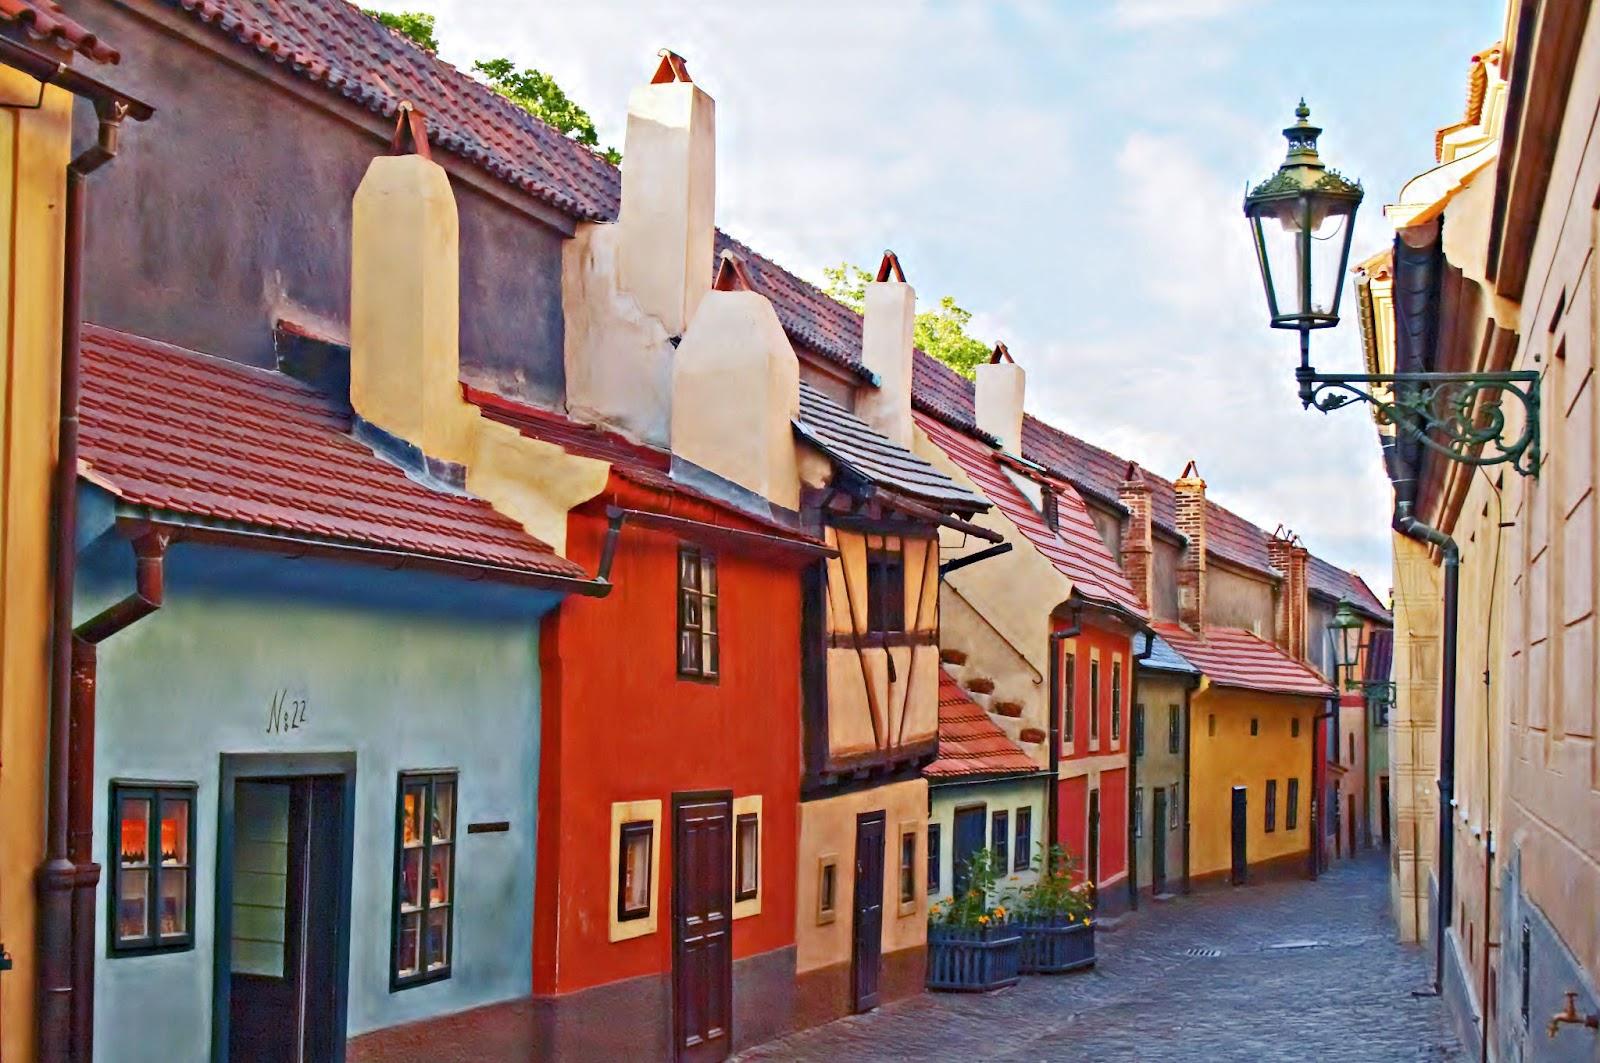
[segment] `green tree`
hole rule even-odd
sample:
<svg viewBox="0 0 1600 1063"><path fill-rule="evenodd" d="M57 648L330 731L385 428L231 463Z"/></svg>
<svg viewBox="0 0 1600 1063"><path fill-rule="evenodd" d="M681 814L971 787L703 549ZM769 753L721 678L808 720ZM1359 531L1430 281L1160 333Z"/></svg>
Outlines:
<svg viewBox="0 0 1600 1063"><path fill-rule="evenodd" d="M989 359L991 348L985 342L969 335L966 330L972 316L971 312L958 305L951 295L939 299L936 306L916 314L913 339L917 347L969 379L974 378L976 367ZM827 294L859 311L864 309L866 284L873 280L873 274L848 264L824 268Z"/></svg>
<svg viewBox="0 0 1600 1063"><path fill-rule="evenodd" d="M599 148L597 135L592 119L583 108L568 98L552 77L532 68L517 70L510 59L499 58L477 61L473 64L474 70L484 76L491 88L518 106L584 145L594 148L611 163L619 164L622 156L614 147Z"/></svg>
<svg viewBox="0 0 1600 1063"><path fill-rule="evenodd" d="M435 53L440 49L435 34L435 17L430 14L418 12L385 12L367 9L361 9L368 15L387 27L403 35L427 50Z"/></svg>

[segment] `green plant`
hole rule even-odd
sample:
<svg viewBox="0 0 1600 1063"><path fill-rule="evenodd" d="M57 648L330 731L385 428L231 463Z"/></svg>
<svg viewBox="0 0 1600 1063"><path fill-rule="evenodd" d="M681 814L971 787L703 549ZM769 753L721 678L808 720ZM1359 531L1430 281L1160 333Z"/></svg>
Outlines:
<svg viewBox="0 0 1600 1063"><path fill-rule="evenodd" d="M969 379L974 377L977 366L988 360L992 351L988 344L967 334L966 329L972 317L971 312L958 305L948 294L939 300L936 308L917 312L914 323L913 342L917 347ZM864 309L865 285L873 280L872 274L848 263L823 269L827 281L826 294L859 311Z"/></svg>
<svg viewBox="0 0 1600 1063"><path fill-rule="evenodd" d="M1041 842L1032 864L1036 880L1020 889L1017 908L1022 917L1031 920L1088 924L1093 908L1092 884L1076 881L1079 863L1059 844L1046 846Z"/></svg>
<svg viewBox="0 0 1600 1063"><path fill-rule="evenodd" d="M420 12L386 12L362 8L363 12L372 17L385 26L401 34L427 50L436 54L440 48L435 34L435 16Z"/></svg>
<svg viewBox="0 0 1600 1063"><path fill-rule="evenodd" d="M976 851L965 863L965 878L958 893L936 902L929 907L929 925L973 929L1003 923L1014 909L1014 891L997 889L1002 872L996 865L992 850L985 848Z"/></svg>
<svg viewBox="0 0 1600 1063"><path fill-rule="evenodd" d="M569 99L553 78L536 69L517 70L509 58L474 61L473 69L484 77L492 89L526 111L582 144L592 148L613 164L621 163L621 153L613 148L598 148L598 136L591 117L581 106Z"/></svg>

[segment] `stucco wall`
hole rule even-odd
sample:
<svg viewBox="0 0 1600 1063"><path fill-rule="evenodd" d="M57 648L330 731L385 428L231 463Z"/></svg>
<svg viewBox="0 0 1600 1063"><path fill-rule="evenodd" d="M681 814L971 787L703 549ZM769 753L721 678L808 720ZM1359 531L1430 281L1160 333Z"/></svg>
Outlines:
<svg viewBox="0 0 1600 1063"><path fill-rule="evenodd" d="M1211 686L1195 693L1192 700L1191 775L1191 873L1197 876L1227 871L1231 864L1231 794L1234 786L1247 787L1247 860L1252 865L1308 851L1312 778L1312 719L1323 703L1315 699L1266 694ZM1265 782L1270 779L1278 781L1275 831L1265 831ZM1295 829L1287 828L1288 780L1299 779L1299 804ZM1251 718L1258 720L1258 735L1250 735ZM1290 721L1299 719L1298 737ZM1215 735L1210 731L1215 716Z"/></svg>
<svg viewBox="0 0 1600 1063"><path fill-rule="evenodd" d="M387 153L386 138L357 125L372 116L231 43L216 41L228 60L166 34L132 9L97 0L84 0L74 10L123 52L115 84L156 106L159 116L146 128L129 130L115 164L96 175L86 283L86 317L95 322L255 365L272 365L271 327L283 316L343 338L349 318L351 198L372 156ZM507 394L549 404L563 395L561 237L555 230L454 178L461 230L461 346L463 377ZM241 63L256 63L305 89L321 106L294 97ZM163 15L211 41L220 37L167 7ZM80 139L93 128L80 114ZM441 164L460 166L441 152Z"/></svg>
<svg viewBox="0 0 1600 1063"><path fill-rule="evenodd" d="M1255 631L1268 640L1273 640L1275 623L1274 590L1272 582L1263 576L1252 575L1218 564L1213 558L1206 571L1206 623L1221 626Z"/></svg>
<svg viewBox="0 0 1600 1063"><path fill-rule="evenodd" d="M994 845L992 813L1006 810L1008 837L1006 841L1010 863L1000 881L1001 894L1024 887L1037 878L1033 867L1048 842L1046 814L1048 777L995 780L970 784L952 784L929 786L931 808L927 821L940 826L939 888L934 900L951 897L954 881L955 813L958 808L981 806L984 810L986 845ZM1023 857L1025 869L1016 871L1016 826L1018 809L1031 809L1032 850ZM926 880L927 864L920 869Z"/></svg>
<svg viewBox="0 0 1600 1063"><path fill-rule="evenodd" d="M1136 788L1141 791L1144 831L1136 841L1138 882L1141 888L1151 886L1153 865L1152 848L1158 844L1166 846L1166 879L1169 887L1179 879L1182 869L1182 806L1183 744L1186 739L1184 717L1186 683L1166 673L1147 672L1140 670L1138 700L1145 710L1145 754L1136 758ZM1166 821L1157 823L1153 817L1154 792L1159 787L1166 791L1169 811ZM1169 711L1177 712L1179 741L1176 753L1169 746ZM1173 821L1171 809L1177 809L1177 820Z"/></svg>
<svg viewBox="0 0 1600 1063"><path fill-rule="evenodd" d="M161 610L101 645L96 744L95 850L106 852L108 780L123 778L196 782L195 949L185 952L107 959L102 936L96 971L96 1042L99 1058L127 1062L206 1059L210 1049L220 754L354 751L356 760L348 1030L357 1033L527 994L530 986L538 703L537 631L531 619L487 620L467 606L473 592L460 583L434 587L434 612L413 601L391 612L363 606L360 600L219 588L214 581L219 552L181 545L168 557L168 601ZM459 770L453 977L397 993L389 991L397 772L445 766ZM247 558L252 586L282 577L325 587L351 571L323 563ZM279 691L307 701L306 721L298 731L266 733L271 703ZM373 600L416 577L358 573ZM90 578L84 591L97 599L126 587L127 565L120 578ZM468 835L465 826L479 820L507 820L509 832ZM551 602L548 595L523 591L526 603ZM453 612L439 609L452 598L464 604ZM106 912L103 881L99 911Z"/></svg>
<svg viewBox="0 0 1600 1063"><path fill-rule="evenodd" d="M1044 673L1038 671L947 581L940 584L939 640L942 648L966 653L965 664L945 666L957 679L988 678L994 683L993 693L986 698L990 706L1005 702L1022 706L1021 715L1016 718L992 712L989 717L1043 769L1049 762L1048 743L1020 743L1020 735L1025 728L1034 728L1049 734L1050 696Z"/></svg>
<svg viewBox="0 0 1600 1063"><path fill-rule="evenodd" d="M1153 546L1153 599L1151 607L1155 619L1176 622L1178 618L1178 592L1177 573L1183 550L1176 544L1155 536Z"/></svg>

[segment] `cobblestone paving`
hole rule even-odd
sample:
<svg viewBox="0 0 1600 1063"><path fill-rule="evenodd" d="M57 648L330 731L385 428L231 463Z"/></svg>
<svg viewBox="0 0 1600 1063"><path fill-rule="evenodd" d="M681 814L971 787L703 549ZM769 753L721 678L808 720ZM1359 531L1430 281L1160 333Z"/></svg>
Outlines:
<svg viewBox="0 0 1600 1063"><path fill-rule="evenodd" d="M1363 1063L1386 1061L1463 1061L1469 1058L1446 1030L1440 1000L1411 995L1429 983L1430 957L1424 950L1395 943L1388 914L1385 854L1375 853L1340 863L1318 880L1275 883L1150 904L1098 935L1096 969L1076 975L1024 978L1017 987L983 995L926 994L751 1049L737 1059L823 1061L955 1060L1234 1061L1293 1060Z"/></svg>

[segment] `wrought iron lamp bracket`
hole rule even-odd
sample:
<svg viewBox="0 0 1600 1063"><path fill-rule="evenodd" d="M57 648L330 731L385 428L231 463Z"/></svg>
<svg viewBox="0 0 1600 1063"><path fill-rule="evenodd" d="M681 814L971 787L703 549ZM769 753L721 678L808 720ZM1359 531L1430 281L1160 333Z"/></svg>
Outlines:
<svg viewBox="0 0 1600 1063"><path fill-rule="evenodd" d="M1541 461L1540 438L1540 372L1531 370L1485 373L1320 374L1304 363L1296 372L1303 406L1327 413L1358 401L1369 403L1379 411L1379 420L1455 462L1477 466L1508 464L1520 474L1537 478ZM1520 424L1513 425L1506 410L1506 396L1513 397L1521 413Z"/></svg>

